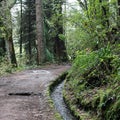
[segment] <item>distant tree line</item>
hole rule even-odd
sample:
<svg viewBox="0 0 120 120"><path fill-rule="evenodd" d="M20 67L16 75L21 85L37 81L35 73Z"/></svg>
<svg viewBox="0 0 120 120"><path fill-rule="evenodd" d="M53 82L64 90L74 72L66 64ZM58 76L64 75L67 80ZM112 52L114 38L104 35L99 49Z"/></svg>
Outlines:
<svg viewBox="0 0 120 120"><path fill-rule="evenodd" d="M16 66L17 66L17 64L15 52L14 45L18 44L17 47L19 46L19 58L23 57L24 55L26 58L26 62L27 64L31 64L35 63L36 64L40 64L46 61L52 62L54 61L63 62L67 61L67 56L65 44L65 39L61 39L64 38L63 19L62 10L63 0L43 0L45 1L39 0L15 0L9 1L3 0L1 1L0 2L0 10L1 8L0 15L0 55L1 57L7 55L8 58L10 62ZM19 26L17 30L18 37L17 42L13 43L13 30L15 26L12 26L11 9L16 3L20 7L20 11L17 14L17 26Z"/></svg>

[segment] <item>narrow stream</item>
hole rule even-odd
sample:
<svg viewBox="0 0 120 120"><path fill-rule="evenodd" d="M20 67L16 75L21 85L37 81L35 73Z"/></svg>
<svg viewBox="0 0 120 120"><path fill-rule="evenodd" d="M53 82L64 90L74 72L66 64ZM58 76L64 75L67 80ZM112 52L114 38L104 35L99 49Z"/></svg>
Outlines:
<svg viewBox="0 0 120 120"><path fill-rule="evenodd" d="M60 113L63 118L63 120L76 120L71 114L69 109L67 107L63 99L62 91L64 86L64 81L57 86L55 88L51 95L52 99L53 99L56 110Z"/></svg>

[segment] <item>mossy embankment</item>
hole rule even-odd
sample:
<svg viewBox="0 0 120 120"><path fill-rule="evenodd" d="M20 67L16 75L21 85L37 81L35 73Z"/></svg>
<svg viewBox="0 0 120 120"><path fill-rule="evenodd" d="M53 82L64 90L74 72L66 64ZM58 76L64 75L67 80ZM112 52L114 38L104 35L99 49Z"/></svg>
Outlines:
<svg viewBox="0 0 120 120"><path fill-rule="evenodd" d="M76 59L74 60L72 68L68 75L67 74L66 81L64 91L64 98L66 102L74 114L75 115L77 116L78 120L119 120L120 116L120 57L118 53L116 53L116 49L110 50L112 49L107 47L101 49L97 51L91 52L93 51L88 52L84 51L85 52L78 52L77 55Z"/></svg>

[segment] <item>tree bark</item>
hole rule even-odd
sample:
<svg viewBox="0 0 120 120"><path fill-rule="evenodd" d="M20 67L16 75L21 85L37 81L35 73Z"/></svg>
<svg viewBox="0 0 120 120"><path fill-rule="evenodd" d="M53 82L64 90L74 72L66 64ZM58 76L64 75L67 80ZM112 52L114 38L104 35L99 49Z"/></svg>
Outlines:
<svg viewBox="0 0 120 120"><path fill-rule="evenodd" d="M22 31L23 33L22 28L22 10L23 12L22 7L22 0L20 1L21 3L21 7L20 5L21 13L21 17L20 30L20 57L22 57L22 45L23 39L22 41L23 38Z"/></svg>
<svg viewBox="0 0 120 120"><path fill-rule="evenodd" d="M31 63L32 53L32 51L31 48L32 50L31 45L31 41L32 43L31 39L32 35L31 37L31 4L29 0L28 5L28 35L29 33L28 38L29 44L28 42L29 55L29 63Z"/></svg>
<svg viewBox="0 0 120 120"><path fill-rule="evenodd" d="M56 35L54 39L55 43L54 44L54 52L56 59L60 62L65 62L69 59L67 59L67 54L66 50L65 41L60 39L59 36L60 34L64 34L63 23L63 19L62 10L63 0L58 0L60 1L57 0L55 4L56 5L56 9L55 9L54 13L56 16L56 23L55 21L54 25L56 29Z"/></svg>
<svg viewBox="0 0 120 120"><path fill-rule="evenodd" d="M17 62L15 54L14 45L12 35L12 29L10 30L11 29L7 29L9 30L9 34L8 35L6 31L6 38L5 42L6 44L6 48L8 59L14 67L17 67Z"/></svg>
<svg viewBox="0 0 120 120"><path fill-rule="evenodd" d="M13 66L17 67L17 63L15 53L13 41L12 36L12 32L10 36L8 39L9 40L6 40L8 47L7 45L8 49L9 54L8 52L9 55L9 58L11 62L12 65L13 63Z"/></svg>
<svg viewBox="0 0 120 120"><path fill-rule="evenodd" d="M4 24L5 30L4 29L5 35L6 48L7 50L8 58L11 63L12 64L14 64L12 65L17 67L17 63L15 53L13 41L12 34L12 26L11 17L10 8L8 7L11 7L7 5L7 1L5 0L4 0L3 5L5 8L5 10L3 10L5 16L4 17L5 21L6 19L6 24Z"/></svg>
<svg viewBox="0 0 120 120"><path fill-rule="evenodd" d="M43 63L45 57L44 52L44 48L43 33L43 21L42 6L42 0L36 0L36 29L37 33L36 37L37 41L37 63L39 64Z"/></svg>

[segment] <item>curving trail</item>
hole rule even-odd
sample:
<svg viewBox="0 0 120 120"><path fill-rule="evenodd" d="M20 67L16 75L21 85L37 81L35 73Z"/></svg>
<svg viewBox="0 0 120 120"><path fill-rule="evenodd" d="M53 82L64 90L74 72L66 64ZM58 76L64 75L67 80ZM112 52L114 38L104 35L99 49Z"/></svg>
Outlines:
<svg viewBox="0 0 120 120"><path fill-rule="evenodd" d="M32 70L28 70L10 75L6 77L0 77L0 120L55 120L54 115L54 111L50 109L48 101L48 97L46 95L47 88L51 81L55 80L58 76L68 69L70 68L70 66L64 65L56 66L58 65L53 65L40 69Z"/></svg>

